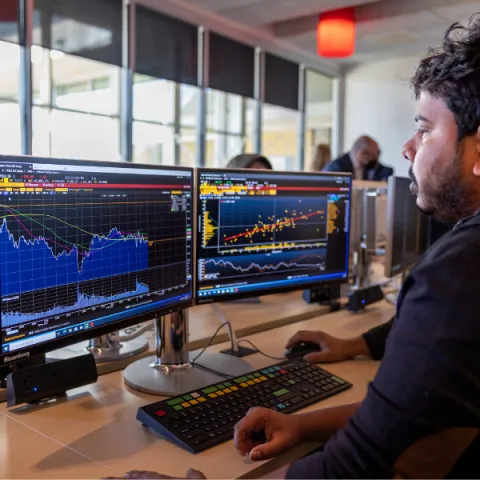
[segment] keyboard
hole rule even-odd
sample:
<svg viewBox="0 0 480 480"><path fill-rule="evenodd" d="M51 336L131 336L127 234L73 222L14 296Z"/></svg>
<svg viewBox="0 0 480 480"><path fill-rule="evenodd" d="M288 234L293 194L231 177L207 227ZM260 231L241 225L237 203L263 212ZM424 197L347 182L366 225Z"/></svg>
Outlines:
<svg viewBox="0 0 480 480"><path fill-rule="evenodd" d="M310 364L299 358L282 362L273 366L256 371L179 396L140 407L137 413L137 420L177 445L192 453L197 453L218 445L233 438L234 427L245 415L251 407L261 406L285 413L292 413L347 389L353 385L315 365Z"/></svg>

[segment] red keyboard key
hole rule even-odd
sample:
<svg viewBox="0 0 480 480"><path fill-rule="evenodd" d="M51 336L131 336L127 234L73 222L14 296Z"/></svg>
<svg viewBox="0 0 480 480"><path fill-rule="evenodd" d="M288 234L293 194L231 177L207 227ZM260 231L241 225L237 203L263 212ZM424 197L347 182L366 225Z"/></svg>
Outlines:
<svg viewBox="0 0 480 480"><path fill-rule="evenodd" d="M285 370L283 369L279 371L281 372L279 373L285 374L289 373Z"/></svg>
<svg viewBox="0 0 480 480"><path fill-rule="evenodd" d="M158 410L160 411L155 412L155 415L159 417L164 417L166 414L166 412L162 410Z"/></svg>

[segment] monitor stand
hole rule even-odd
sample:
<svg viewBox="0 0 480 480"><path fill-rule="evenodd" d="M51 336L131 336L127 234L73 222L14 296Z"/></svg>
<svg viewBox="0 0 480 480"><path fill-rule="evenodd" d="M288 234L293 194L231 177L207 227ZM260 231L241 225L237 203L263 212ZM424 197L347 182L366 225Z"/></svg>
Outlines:
<svg viewBox="0 0 480 480"><path fill-rule="evenodd" d="M253 370L252 366L244 360L234 356L217 353L204 352L200 355L188 351L188 310L180 310L180 311L155 318L156 349L155 356L141 359L129 365L124 372L124 380L127 386L135 390L154 395L174 396L189 391L201 388L207 385L223 381L226 377L239 376Z"/></svg>

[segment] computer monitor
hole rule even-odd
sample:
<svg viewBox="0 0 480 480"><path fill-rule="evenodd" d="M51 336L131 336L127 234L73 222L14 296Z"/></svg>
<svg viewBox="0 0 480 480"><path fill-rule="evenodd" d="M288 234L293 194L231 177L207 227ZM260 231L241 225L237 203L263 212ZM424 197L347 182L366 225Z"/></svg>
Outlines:
<svg viewBox="0 0 480 480"><path fill-rule="evenodd" d="M146 166L124 163L77 161L1 156L0 161L0 219L1 365L12 363L149 319L156 313L165 313L191 305L193 296L192 265L192 213L193 169Z"/></svg>
<svg viewBox="0 0 480 480"><path fill-rule="evenodd" d="M350 209L352 177L348 174L330 173L293 173L258 170L198 169L196 198L197 214L196 300L200 303L229 300L303 288L323 283L344 283L348 276L348 268Z"/></svg>
<svg viewBox="0 0 480 480"><path fill-rule="evenodd" d="M427 231L426 216L420 213L416 204L416 197L410 191L411 182L408 178L390 177L388 183L387 212L387 235L385 259L385 277L391 277L405 272L415 264L427 248Z"/></svg>

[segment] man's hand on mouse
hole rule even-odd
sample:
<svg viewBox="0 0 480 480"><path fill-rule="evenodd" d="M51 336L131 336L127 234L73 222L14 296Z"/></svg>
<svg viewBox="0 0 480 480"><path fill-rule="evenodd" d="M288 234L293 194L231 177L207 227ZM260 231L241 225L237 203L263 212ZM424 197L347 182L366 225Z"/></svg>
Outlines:
<svg viewBox="0 0 480 480"><path fill-rule="evenodd" d="M321 331L299 331L287 342L286 349L291 348L302 343L311 342L321 346L321 351L309 353L303 359L312 363L322 363L343 361L353 357L350 347L350 341L334 337Z"/></svg>

